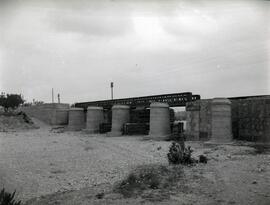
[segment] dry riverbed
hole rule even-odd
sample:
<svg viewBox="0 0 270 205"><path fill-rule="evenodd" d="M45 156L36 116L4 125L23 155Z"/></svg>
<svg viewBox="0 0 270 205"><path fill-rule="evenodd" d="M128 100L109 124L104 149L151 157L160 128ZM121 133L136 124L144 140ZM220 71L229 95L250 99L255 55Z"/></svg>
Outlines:
<svg viewBox="0 0 270 205"><path fill-rule="evenodd" d="M62 132L38 122L40 129L36 129L7 132L0 132L0 185L5 187L10 191L17 190L17 197L31 205L44 204L152 204L165 204L270 204L270 156L268 150L263 150L261 154L253 147L240 145L236 142L232 145L212 146L194 142L187 142L194 150L194 157L204 153L209 159L208 164L199 164L189 167L180 167L183 171L183 177L179 182L182 188L168 190L169 197L154 201L155 197L160 198L158 191L153 192L152 197L125 198L111 191L113 184L123 179L132 170L139 165L154 164L168 165L166 153L167 154L170 142L145 140L139 136L108 137L104 135L89 135L82 132ZM97 197L100 192L105 196Z"/></svg>

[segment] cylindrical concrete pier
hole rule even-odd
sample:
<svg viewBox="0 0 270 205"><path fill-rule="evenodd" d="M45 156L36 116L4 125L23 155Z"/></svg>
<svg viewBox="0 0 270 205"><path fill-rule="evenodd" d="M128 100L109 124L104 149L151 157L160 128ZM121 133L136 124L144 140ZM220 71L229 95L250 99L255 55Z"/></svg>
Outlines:
<svg viewBox="0 0 270 205"><path fill-rule="evenodd" d="M211 125L211 142L224 143L230 142L232 139L232 132L231 111L231 101L226 98L214 98L211 103L211 110L212 114Z"/></svg>
<svg viewBox="0 0 270 205"><path fill-rule="evenodd" d="M86 127L86 132L89 133L99 133L99 128L100 124L104 122L104 118L103 109L102 107L89 106L87 109Z"/></svg>
<svg viewBox="0 0 270 205"><path fill-rule="evenodd" d="M150 128L149 135L154 138L157 137L165 137L171 134L170 123L170 114L169 105L165 103L153 102L155 103L151 103L150 108Z"/></svg>
<svg viewBox="0 0 270 205"><path fill-rule="evenodd" d="M111 136L118 136L122 135L123 131L123 126L124 124L129 122L130 120L130 107L126 105L114 105L112 108L112 123Z"/></svg>
<svg viewBox="0 0 270 205"><path fill-rule="evenodd" d="M68 112L69 113L68 118L68 130L74 131L78 131L84 128L85 128L85 114L83 108L70 108Z"/></svg>

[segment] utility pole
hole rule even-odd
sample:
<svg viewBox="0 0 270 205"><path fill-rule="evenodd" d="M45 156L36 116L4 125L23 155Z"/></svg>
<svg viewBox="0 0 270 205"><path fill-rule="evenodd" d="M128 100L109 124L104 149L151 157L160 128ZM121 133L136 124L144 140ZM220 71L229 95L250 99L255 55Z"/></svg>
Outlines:
<svg viewBox="0 0 270 205"><path fill-rule="evenodd" d="M52 103L54 103L54 91L52 87Z"/></svg>
<svg viewBox="0 0 270 205"><path fill-rule="evenodd" d="M57 96L58 98L58 103L60 103L60 96L59 92Z"/></svg>
<svg viewBox="0 0 270 205"><path fill-rule="evenodd" d="M113 101L113 82L111 82L111 98Z"/></svg>

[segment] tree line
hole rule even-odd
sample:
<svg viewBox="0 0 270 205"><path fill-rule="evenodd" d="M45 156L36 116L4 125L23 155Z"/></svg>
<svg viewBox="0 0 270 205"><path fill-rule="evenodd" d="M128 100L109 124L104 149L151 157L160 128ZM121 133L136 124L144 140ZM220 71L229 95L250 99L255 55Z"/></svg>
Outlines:
<svg viewBox="0 0 270 205"><path fill-rule="evenodd" d="M16 108L20 105L24 103L25 101L22 96L23 95L17 94L6 94L2 92L0 96L0 106L4 107L5 111L8 111L9 108L15 109Z"/></svg>

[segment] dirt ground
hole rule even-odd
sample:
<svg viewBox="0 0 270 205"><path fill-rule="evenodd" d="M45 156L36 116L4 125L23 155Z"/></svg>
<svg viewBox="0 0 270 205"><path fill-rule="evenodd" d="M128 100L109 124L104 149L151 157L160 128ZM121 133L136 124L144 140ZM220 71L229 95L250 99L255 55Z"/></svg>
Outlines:
<svg viewBox="0 0 270 205"><path fill-rule="evenodd" d="M0 133L3 132L13 132L26 130L37 129L38 127L38 126L34 124L30 118L22 113L23 112L13 113L8 113L4 114L4 113L0 111Z"/></svg>
<svg viewBox="0 0 270 205"><path fill-rule="evenodd" d="M125 198L111 191L113 184L121 180L134 168L139 165L150 164L158 164L167 165L167 153L171 142L146 140L141 136L108 137L104 135L91 135L80 132L64 132L60 129L54 129L36 120L35 123L41 128L8 132L0 132L0 188L4 187L10 191L17 190L17 197L28 205L59 204L187 204L259 204L263 205L270 204L270 154L268 150L259 150L247 144L236 142L229 145L207 145L197 142L187 142L194 150L194 157L204 153L209 159L208 164L199 164L181 167L184 173L183 178L180 182L183 188L171 190L168 198L160 200L159 198L162 193L154 192L152 197ZM100 192L105 193L103 198L96 197Z"/></svg>

